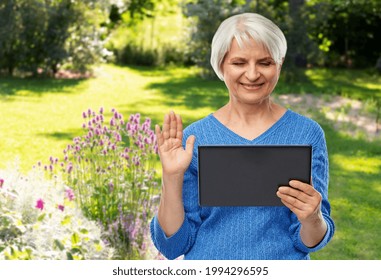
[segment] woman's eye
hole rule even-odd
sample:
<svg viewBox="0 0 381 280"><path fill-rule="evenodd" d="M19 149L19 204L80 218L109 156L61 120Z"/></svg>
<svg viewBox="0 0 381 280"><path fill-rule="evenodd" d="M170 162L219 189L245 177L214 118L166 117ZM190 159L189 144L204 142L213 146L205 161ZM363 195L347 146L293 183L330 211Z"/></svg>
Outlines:
<svg viewBox="0 0 381 280"><path fill-rule="evenodd" d="M274 62L270 60L268 61L264 61L260 62L260 65L268 67L269 66L273 65L274 63Z"/></svg>
<svg viewBox="0 0 381 280"><path fill-rule="evenodd" d="M270 66L271 64L271 62L262 62L261 65L266 66Z"/></svg>
<svg viewBox="0 0 381 280"><path fill-rule="evenodd" d="M231 64L236 65L242 65L245 63L243 62L234 62Z"/></svg>

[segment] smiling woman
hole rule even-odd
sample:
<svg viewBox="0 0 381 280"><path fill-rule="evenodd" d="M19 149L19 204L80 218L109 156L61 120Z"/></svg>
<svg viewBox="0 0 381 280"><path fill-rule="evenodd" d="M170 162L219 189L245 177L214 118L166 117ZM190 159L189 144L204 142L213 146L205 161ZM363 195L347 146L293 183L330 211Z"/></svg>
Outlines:
<svg viewBox="0 0 381 280"><path fill-rule="evenodd" d="M277 83L287 47L286 41L282 32L274 23L258 14L246 13L231 17L222 22L212 41L211 63L218 77L225 82L229 96L228 103L213 113L187 127L184 131L181 117L173 112L165 115L162 129L156 125L156 133L162 170L162 193L158 212L151 222L151 233L154 244L163 255L171 259L184 255L185 259L310 259L309 253L322 249L331 239L334 232L334 223L330 216L330 205L328 201L328 159L324 133L320 126L312 120L274 103L270 97ZM277 195L285 207L201 207L198 202L198 177L197 146L202 145L265 145L267 144L311 145L313 149L312 162L312 178L309 184L294 180L289 181L290 186L283 186L278 189Z"/></svg>

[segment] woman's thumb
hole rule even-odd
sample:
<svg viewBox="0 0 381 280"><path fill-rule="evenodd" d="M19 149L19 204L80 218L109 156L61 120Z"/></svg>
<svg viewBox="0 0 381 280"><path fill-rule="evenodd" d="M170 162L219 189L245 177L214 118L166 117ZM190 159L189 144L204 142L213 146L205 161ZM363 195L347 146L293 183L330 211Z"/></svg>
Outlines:
<svg viewBox="0 0 381 280"><path fill-rule="evenodd" d="M195 140L195 136L193 135L191 135L187 138L186 143L185 149L188 154L192 154L193 152Z"/></svg>

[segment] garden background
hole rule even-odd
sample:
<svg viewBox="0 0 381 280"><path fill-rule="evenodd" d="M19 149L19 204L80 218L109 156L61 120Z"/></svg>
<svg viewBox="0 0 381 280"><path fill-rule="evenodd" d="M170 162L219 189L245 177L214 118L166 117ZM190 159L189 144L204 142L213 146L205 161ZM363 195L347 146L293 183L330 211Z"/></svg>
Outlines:
<svg viewBox="0 0 381 280"><path fill-rule="evenodd" d="M285 33L288 43L288 52L280 80L273 95L278 102L318 121L325 130L330 162L330 179L329 194L336 231L334 238L323 250L312 254L312 259L381 259L381 219L381 122L380 118L381 98L381 2L360 0L343 1L329 0L266 0L262 1L228 0L181 1L177 0L49 0L1 0L0 8L0 259L161 259L149 241L148 225L157 205L160 182L160 172L152 128L155 123L161 124L163 115L171 110L180 113L186 126L209 114L227 102L228 98L224 84L215 78L208 63L210 40L221 20L233 14L245 11L261 13L276 22Z"/></svg>

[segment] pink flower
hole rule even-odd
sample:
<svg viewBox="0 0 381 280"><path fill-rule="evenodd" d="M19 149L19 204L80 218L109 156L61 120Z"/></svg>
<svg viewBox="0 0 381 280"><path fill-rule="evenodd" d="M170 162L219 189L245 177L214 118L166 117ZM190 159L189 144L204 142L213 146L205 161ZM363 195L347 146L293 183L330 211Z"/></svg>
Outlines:
<svg viewBox="0 0 381 280"><path fill-rule="evenodd" d="M0 178L0 188L2 188L4 183L4 179Z"/></svg>
<svg viewBox="0 0 381 280"><path fill-rule="evenodd" d="M64 205L59 204L58 206L57 204L57 208L62 211L64 211Z"/></svg>
<svg viewBox="0 0 381 280"><path fill-rule="evenodd" d="M66 196L69 200L70 201L74 200L75 196L73 190L69 188L68 187L65 191L65 194Z"/></svg>
<svg viewBox="0 0 381 280"><path fill-rule="evenodd" d="M38 209L43 210L44 206L44 202L41 198L37 200L35 207Z"/></svg>

